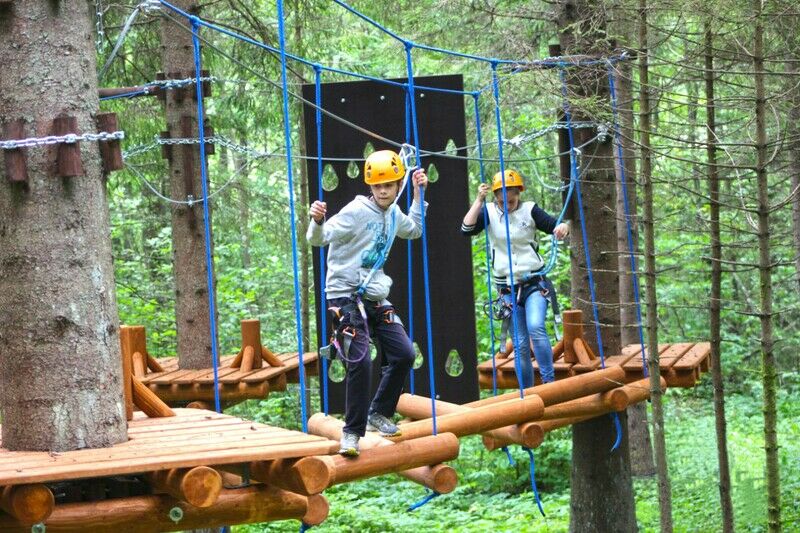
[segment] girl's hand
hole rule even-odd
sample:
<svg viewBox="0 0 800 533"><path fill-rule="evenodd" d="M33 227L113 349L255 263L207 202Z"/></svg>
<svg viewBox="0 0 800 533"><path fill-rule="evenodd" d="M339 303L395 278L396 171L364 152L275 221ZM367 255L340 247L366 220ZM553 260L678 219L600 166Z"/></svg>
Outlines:
<svg viewBox="0 0 800 533"><path fill-rule="evenodd" d="M414 171L412 178L414 185L414 198L418 201L420 197L420 193L421 189L426 189L428 182L428 178L423 168L421 168Z"/></svg>
<svg viewBox="0 0 800 533"><path fill-rule="evenodd" d="M569 225L563 222L556 227L553 232L554 235L557 239L562 240L569 234Z"/></svg>
<svg viewBox="0 0 800 533"><path fill-rule="evenodd" d="M312 218L317 224L321 224L326 216L327 206L325 202L316 201L310 206L309 213Z"/></svg>
<svg viewBox="0 0 800 533"><path fill-rule="evenodd" d="M490 190L489 184L485 183L481 183L478 188L476 200L483 202L487 196Z"/></svg>

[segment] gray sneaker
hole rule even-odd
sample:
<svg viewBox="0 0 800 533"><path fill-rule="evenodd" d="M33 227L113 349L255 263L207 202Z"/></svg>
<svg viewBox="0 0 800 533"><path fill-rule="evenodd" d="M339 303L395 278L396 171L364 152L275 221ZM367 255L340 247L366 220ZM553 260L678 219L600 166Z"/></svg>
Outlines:
<svg viewBox="0 0 800 533"><path fill-rule="evenodd" d="M343 432L340 444L340 449L338 453L341 455L349 457L355 457L359 456L359 445L358 445L360 437L354 433Z"/></svg>
<svg viewBox="0 0 800 533"><path fill-rule="evenodd" d="M370 431L377 431L381 436L388 437L398 436L401 435L401 431L391 420L379 413L373 412L368 417L368 424L367 429Z"/></svg>

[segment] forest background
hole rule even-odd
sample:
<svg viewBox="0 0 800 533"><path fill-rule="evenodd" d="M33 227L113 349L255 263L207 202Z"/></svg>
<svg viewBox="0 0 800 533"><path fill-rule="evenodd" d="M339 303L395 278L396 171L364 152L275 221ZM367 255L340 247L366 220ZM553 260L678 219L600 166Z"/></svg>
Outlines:
<svg viewBox="0 0 800 533"><path fill-rule="evenodd" d="M638 2L597 0L591 7L608 27L610 45L630 50L631 68L621 70L636 97L626 105L637 116L642 88L649 95L658 313L654 318L661 342L709 339L711 247L704 64L709 51L714 60L722 248L721 345L734 511L738 530L766 531L762 333L763 288L759 276L756 159L756 89L752 55L755 21L763 23L770 219L771 281L767 287L772 305L781 488L781 521L786 531L800 530L800 403L794 397L800 387L800 355L798 337L800 278L800 114L798 9L793 2L765 2L759 15L751 2ZM203 64L215 78L207 109L217 136L226 138L210 161L219 330L222 353L236 349L241 318L260 318L264 337L275 352L295 349L291 249L281 106L280 63L273 55L217 34L204 32ZM383 531L404 529L561 531L569 524L570 437L568 429L550 435L536 453L537 480L547 517L540 517L530 490L527 455L515 449L513 466L501 452L485 453L478 438L465 439L456 467L461 477L458 490L410 513L405 508L424 495L419 488L392 476L329 489L331 516L319 530ZM168 175L154 138L164 127L163 111L155 98L105 101L103 110L117 112L126 135L126 170L113 174L109 182L118 302L122 323L146 325L152 354L174 354L176 339L172 266ZM536 59L548 56L548 45L557 41L556 1L438 0L371 2L358 0L353 6L412 41L492 57ZM669 391L664 402L675 531L716 531L721 529L712 384L708 376L694 389ZM378 77L404 77L405 59L402 46L329 1L287 2L287 46L290 52L323 64ZM557 75L539 70L502 77L502 119L506 138L537 131L554 124L562 101ZM108 87L133 86L152 81L160 70L158 16L144 13L137 18L100 85ZM508 149L507 157L531 160L518 166L530 183L525 195L555 213L561 208L561 194L548 188L559 181L556 135L552 133ZM202 4L202 17L277 47L275 3L263 1L216 0ZM466 88L490 84L490 70L464 59L419 51L415 56L415 75L463 74ZM233 411L266 422L299 428L299 391L290 387L289 391L235 407ZM136 2L114 3L98 0L98 64L103 65ZM483 241L473 240L479 358L490 354L489 325L482 311L486 290ZM657 489L653 476L636 478L637 518L644 531L659 528ZM643 87L636 66L643 11L646 15L650 78ZM569 304L569 248L564 246L553 276L564 304ZM313 81L313 70L290 63L290 87ZM642 143L639 118L627 138L633 161L638 161ZM481 106L485 139L495 139L490 97ZM302 152L301 106L292 102L294 146ZM294 531L296 523L240 527L242 531ZM296 164L296 199L306 199L304 165ZM304 328L313 332L313 289L305 282L303 294L311 316ZM469 143L475 143L474 110L465 99ZM608 105L598 102L594 120L610 121ZM470 161L470 191L477 189L478 162ZM498 156L491 141L484 150L487 158ZM310 273L309 251L302 247L305 270ZM325 81L347 81L344 77L326 73ZM447 186L447 175L430 186ZM314 333L304 344L317 345Z"/></svg>

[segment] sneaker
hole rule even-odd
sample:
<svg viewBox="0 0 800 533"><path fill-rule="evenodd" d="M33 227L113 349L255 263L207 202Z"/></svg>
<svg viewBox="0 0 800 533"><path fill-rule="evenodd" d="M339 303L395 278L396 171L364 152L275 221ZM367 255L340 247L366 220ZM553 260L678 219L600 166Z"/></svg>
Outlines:
<svg viewBox="0 0 800 533"><path fill-rule="evenodd" d="M344 456L351 457L355 457L359 456L359 447L358 445L360 437L354 433L343 432L340 444L340 449L338 453Z"/></svg>
<svg viewBox="0 0 800 533"><path fill-rule="evenodd" d="M368 425L367 429L370 431L377 431L382 437L392 437L401 435L401 431L391 420L379 413L373 412L368 417Z"/></svg>

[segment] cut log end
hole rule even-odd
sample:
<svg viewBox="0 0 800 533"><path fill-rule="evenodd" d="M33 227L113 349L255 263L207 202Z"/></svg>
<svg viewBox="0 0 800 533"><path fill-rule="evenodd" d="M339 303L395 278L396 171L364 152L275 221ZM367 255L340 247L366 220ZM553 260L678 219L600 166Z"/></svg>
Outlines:
<svg viewBox="0 0 800 533"><path fill-rule="evenodd" d="M32 525L43 521L51 515L55 506L54 496L49 488L41 484L31 484L5 487L0 490L0 508L24 525Z"/></svg>
<svg viewBox="0 0 800 533"><path fill-rule="evenodd" d="M328 517L329 511L329 504L326 498L318 493L314 495L308 496L307 506L307 510L302 519L303 523L309 526L315 526L320 524Z"/></svg>

